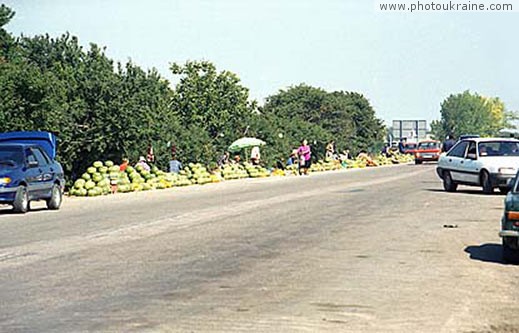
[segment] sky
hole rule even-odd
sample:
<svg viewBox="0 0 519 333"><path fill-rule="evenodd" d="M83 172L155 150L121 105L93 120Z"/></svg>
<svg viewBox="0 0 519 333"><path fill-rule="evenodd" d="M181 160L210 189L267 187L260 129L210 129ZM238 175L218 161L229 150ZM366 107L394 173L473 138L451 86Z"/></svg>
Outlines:
<svg viewBox="0 0 519 333"><path fill-rule="evenodd" d="M173 84L177 81L168 70L171 63L184 63L189 60L209 60L220 70L228 70L237 74L245 87L249 88L251 98L262 104L266 97L291 86L303 83L330 91L342 90L362 93L375 108L377 116L389 124L396 119L424 119L428 122L440 118L440 104L447 96L469 90L488 97L499 97L509 110L519 111L519 44L516 39L519 28L519 12L435 12L391 13L377 11L373 0L170 0L12 0L3 2L17 13L6 29L13 34L29 36L46 33L55 37L67 32L78 37L81 44L87 46L91 43L106 47L106 54L117 61L125 62L129 60L146 69L155 68ZM519 8L519 0L502 0L514 4Z"/></svg>

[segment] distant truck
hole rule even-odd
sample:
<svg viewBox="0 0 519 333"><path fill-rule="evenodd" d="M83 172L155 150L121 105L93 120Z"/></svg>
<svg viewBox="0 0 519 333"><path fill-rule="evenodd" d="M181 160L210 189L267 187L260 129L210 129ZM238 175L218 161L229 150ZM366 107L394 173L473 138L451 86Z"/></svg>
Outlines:
<svg viewBox="0 0 519 333"><path fill-rule="evenodd" d="M64 174L62 166L55 160L57 148L57 141L54 134L46 132L18 132L0 133L0 204L8 204L13 206L13 210L18 213L25 213L30 210L30 201L45 200L49 209L56 210L60 208L65 184Z"/></svg>

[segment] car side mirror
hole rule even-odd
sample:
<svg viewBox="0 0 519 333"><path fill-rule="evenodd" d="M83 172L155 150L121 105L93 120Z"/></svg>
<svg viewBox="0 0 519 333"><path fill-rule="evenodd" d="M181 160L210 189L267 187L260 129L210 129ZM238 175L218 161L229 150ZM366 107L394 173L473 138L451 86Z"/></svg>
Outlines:
<svg viewBox="0 0 519 333"><path fill-rule="evenodd" d="M474 153L468 153L467 155L467 159L474 160L478 159L477 158L476 154Z"/></svg>
<svg viewBox="0 0 519 333"><path fill-rule="evenodd" d="M38 167L38 165L39 165L37 161L30 161L29 160L28 165L29 168Z"/></svg>

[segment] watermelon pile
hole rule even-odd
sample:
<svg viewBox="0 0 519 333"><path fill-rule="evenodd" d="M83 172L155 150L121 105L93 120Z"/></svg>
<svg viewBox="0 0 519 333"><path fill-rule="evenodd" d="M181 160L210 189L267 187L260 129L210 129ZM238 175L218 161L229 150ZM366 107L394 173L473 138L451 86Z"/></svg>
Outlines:
<svg viewBox="0 0 519 333"><path fill-rule="evenodd" d="M128 166L125 171L120 171L120 167L111 161L95 161L75 182L69 192L71 196L92 197L119 192L124 193L129 192L155 190L170 188L176 186L186 186L196 184L202 185L226 180L275 176L281 176L298 174L298 164L287 166L285 171L276 169L271 172L263 167L246 162L242 164L228 164L218 169L209 172L206 166L199 163L190 163L177 174L165 172L153 165L149 171L141 166ZM341 162L333 160L329 161L317 161L311 165L310 172L316 172L338 170L342 168L365 168L363 167L413 162L414 157L410 155L404 155L396 153L389 157L380 154L373 157L352 159Z"/></svg>
<svg viewBox="0 0 519 333"><path fill-rule="evenodd" d="M143 191L169 188L178 184L178 176L174 174L164 172L153 166L149 172L141 166L134 167L128 166L125 171L120 171L120 167L111 161L102 162L96 161L86 171L81 177L74 182L74 186L70 190L70 195L75 196L95 196L104 195L117 192L126 193L126 192Z"/></svg>
<svg viewBox="0 0 519 333"><path fill-rule="evenodd" d="M115 166L112 161L100 162L102 161L95 161L92 166L88 167L85 173L83 173L81 177L74 182L74 186L70 190L70 194L76 196L94 196L105 195L111 193L111 185L112 179L118 179L119 175L119 166Z"/></svg>
<svg viewBox="0 0 519 333"><path fill-rule="evenodd" d="M211 175L208 171L206 167L199 163L190 163L182 170L178 173L182 176L186 176L192 184L198 184L202 185L213 182Z"/></svg>
<svg viewBox="0 0 519 333"><path fill-rule="evenodd" d="M245 169L247 172L249 177L254 178L267 177L271 176L268 170L261 166L252 164L245 161L244 165Z"/></svg>
<svg viewBox="0 0 519 333"><path fill-rule="evenodd" d="M239 164L228 164L223 167L221 174L222 174L225 180L240 179L249 177L248 173L243 165Z"/></svg>

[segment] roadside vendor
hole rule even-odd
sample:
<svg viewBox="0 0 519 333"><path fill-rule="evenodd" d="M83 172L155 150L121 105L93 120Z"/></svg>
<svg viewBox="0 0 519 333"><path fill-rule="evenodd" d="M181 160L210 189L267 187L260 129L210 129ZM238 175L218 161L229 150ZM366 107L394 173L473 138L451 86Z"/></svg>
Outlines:
<svg viewBox="0 0 519 333"><path fill-rule="evenodd" d="M139 161L135 166L135 167L142 166L144 170L148 171L152 170L146 161L146 160L143 156L140 156Z"/></svg>
<svg viewBox="0 0 519 333"><path fill-rule="evenodd" d="M124 158L123 157L122 162L119 168L120 168L120 171L125 171L127 169L129 162L130 161L126 158Z"/></svg>

